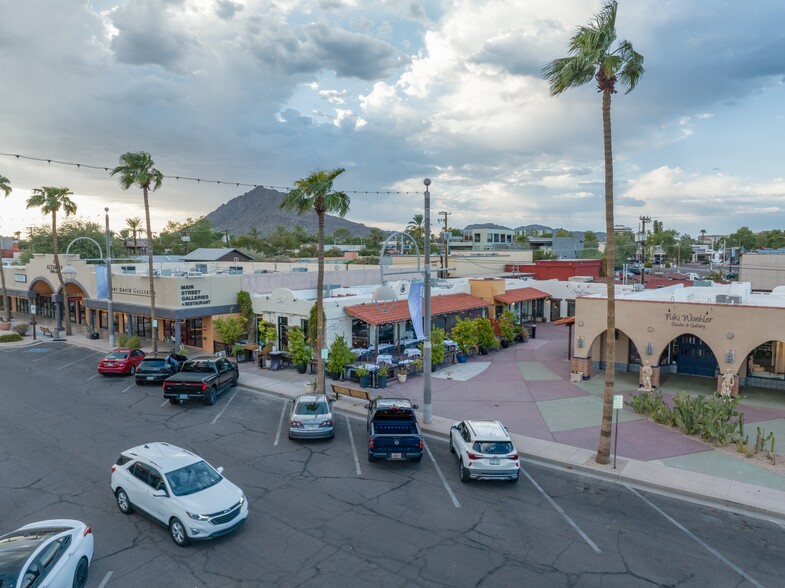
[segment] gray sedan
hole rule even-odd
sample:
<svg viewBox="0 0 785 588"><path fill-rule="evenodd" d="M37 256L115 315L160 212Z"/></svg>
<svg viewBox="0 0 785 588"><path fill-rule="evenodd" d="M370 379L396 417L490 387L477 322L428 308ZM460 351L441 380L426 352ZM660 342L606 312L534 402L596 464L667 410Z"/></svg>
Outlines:
<svg viewBox="0 0 785 588"><path fill-rule="evenodd" d="M289 421L289 431L288 435L290 439L314 439L333 438L335 433L331 401L323 394L308 394L299 396L293 400L293 405Z"/></svg>

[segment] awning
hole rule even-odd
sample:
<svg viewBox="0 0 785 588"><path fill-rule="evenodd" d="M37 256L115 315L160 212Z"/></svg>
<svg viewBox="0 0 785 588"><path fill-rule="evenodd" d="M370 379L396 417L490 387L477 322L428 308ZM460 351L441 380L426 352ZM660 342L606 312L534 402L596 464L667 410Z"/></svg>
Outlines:
<svg viewBox="0 0 785 588"><path fill-rule="evenodd" d="M389 312L383 312L378 305L372 302L347 307L343 308L346 313L367 323L378 326L379 325L403 322L411 319L407 300L400 300L395 302ZM431 315L435 316L455 313L461 311L487 307L490 304L481 298L463 293L431 297Z"/></svg>
<svg viewBox="0 0 785 588"><path fill-rule="evenodd" d="M530 300L544 298L549 298L550 294L531 287L525 287L507 291L503 294L498 295L494 297L496 301L505 304L510 304Z"/></svg>
<svg viewBox="0 0 785 588"><path fill-rule="evenodd" d="M574 316L570 316L558 320L553 322L554 325L571 325L575 323L575 318Z"/></svg>

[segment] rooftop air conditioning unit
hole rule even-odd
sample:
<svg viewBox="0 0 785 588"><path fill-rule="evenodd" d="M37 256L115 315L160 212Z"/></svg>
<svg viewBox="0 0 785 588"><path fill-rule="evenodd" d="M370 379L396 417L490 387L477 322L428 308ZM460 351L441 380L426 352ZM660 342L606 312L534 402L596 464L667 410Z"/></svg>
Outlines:
<svg viewBox="0 0 785 588"><path fill-rule="evenodd" d="M728 303L733 304L741 304L742 300L741 296L728 296Z"/></svg>
<svg viewBox="0 0 785 588"><path fill-rule="evenodd" d="M187 276L189 278L199 278L204 276L204 274L203 273L198 271L197 271L192 270L188 271Z"/></svg>
<svg viewBox="0 0 785 588"><path fill-rule="evenodd" d="M342 287L341 286L340 284L325 284L324 287L324 292L325 296L329 297L332 296L332 292Z"/></svg>
<svg viewBox="0 0 785 588"><path fill-rule="evenodd" d="M645 288L646 287L642 284L637 283L633 285L633 291L637 292L644 291Z"/></svg>
<svg viewBox="0 0 785 588"><path fill-rule="evenodd" d="M717 295L716 296L716 302L719 303L728 303L728 295L723 294L719 294Z"/></svg>

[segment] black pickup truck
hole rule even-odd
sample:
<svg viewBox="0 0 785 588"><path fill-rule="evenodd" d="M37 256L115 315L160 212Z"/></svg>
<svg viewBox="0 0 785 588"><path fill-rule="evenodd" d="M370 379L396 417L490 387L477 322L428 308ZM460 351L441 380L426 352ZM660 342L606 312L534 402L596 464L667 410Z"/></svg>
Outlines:
<svg viewBox="0 0 785 588"><path fill-rule="evenodd" d="M229 361L226 357L210 356L205 356L186 361L183 365L181 371L167 378L163 383L164 397L169 399L170 403L177 405L187 399L199 399L210 405L215 404L218 395L227 389L236 386L239 376L239 371L236 363Z"/></svg>
<svg viewBox="0 0 785 588"><path fill-rule="evenodd" d="M368 420L367 424L369 436L368 460L372 462L379 460L410 460L418 462L422 459L424 447L423 438L418 425L415 410L419 407L413 404L407 399L392 399L378 398L365 406L368 410Z"/></svg>

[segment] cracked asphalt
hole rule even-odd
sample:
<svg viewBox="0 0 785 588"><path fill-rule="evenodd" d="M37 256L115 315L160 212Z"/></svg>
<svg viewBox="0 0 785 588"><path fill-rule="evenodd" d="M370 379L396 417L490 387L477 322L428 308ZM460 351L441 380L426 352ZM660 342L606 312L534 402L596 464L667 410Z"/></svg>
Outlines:
<svg viewBox="0 0 785 588"><path fill-rule="evenodd" d="M785 569L785 525L776 521L751 517L529 463L524 466L533 481L460 484L455 460L444 440L431 438L427 443L460 507L454 505L432 461L427 457L420 463L367 463L365 422L339 416L335 441L290 442L283 429L277 446L275 440L285 400L241 387L223 394L214 407L191 403L175 407L164 403L159 386L136 387L130 377L94 377L98 358L90 350L47 343L0 353L0 533L46 518L77 518L92 526L96 548L88 585L94 587L367 586L620 586L782 586ZM165 529L136 513L126 517L119 512L109 486L111 467L121 450L149 441L167 441L196 451L243 489L249 499L250 514L246 525L233 534L183 549L174 545ZM357 472L347 427L351 425L361 473Z"/></svg>

